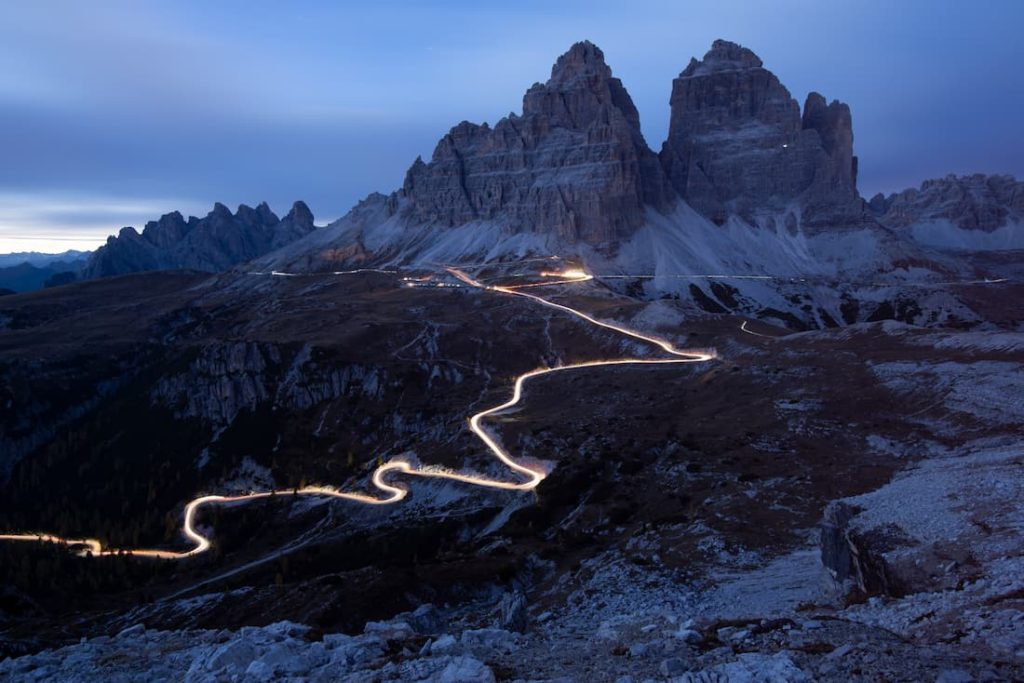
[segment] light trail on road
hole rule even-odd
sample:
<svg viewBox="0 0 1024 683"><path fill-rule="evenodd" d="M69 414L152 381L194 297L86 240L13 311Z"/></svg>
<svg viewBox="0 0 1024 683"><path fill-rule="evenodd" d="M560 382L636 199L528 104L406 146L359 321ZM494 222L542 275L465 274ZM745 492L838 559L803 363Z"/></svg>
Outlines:
<svg viewBox="0 0 1024 683"><path fill-rule="evenodd" d="M514 491L528 491L537 487L547 476L547 472L518 463L482 422L517 405L522 398L525 384L528 380L545 375L590 368L631 365L661 365L706 362L717 357L712 351L678 349L666 339L642 333L619 324L600 320L579 310L521 290L526 288L578 283L594 279L589 273L577 268L542 272L541 277L557 279L521 285L485 285L458 268L446 267L446 271L469 287L524 298L549 308L569 314L588 323L658 347L672 358L651 359L634 357L588 361L532 370L515 377L511 399L472 415L468 421L469 428L498 460L524 480L506 481L414 464L399 458L383 463L374 470L370 481L382 497L361 493L341 491L331 486L312 486L290 489L255 492L239 495L205 495L193 499L185 505L182 533L194 547L181 551L154 549L105 549L100 540L93 538L65 538L45 533L0 534L0 541L19 541L61 544L70 547L85 547L77 553L83 557L130 556L176 560L202 554L212 546L212 540L196 529L196 514L205 505L227 506L280 496L310 496L338 498L368 505L389 505L403 500L410 490L386 481L386 476L393 473L409 476L454 481L485 488ZM272 271L271 276L296 278L299 274ZM365 270L337 271L333 275L352 274ZM366 269L375 272L395 272Z"/></svg>
<svg viewBox="0 0 1024 683"><path fill-rule="evenodd" d="M771 339L775 339L775 336L759 333L752 330L747 327L749 321L745 320L741 323L740 329L741 331L754 336L762 337Z"/></svg>

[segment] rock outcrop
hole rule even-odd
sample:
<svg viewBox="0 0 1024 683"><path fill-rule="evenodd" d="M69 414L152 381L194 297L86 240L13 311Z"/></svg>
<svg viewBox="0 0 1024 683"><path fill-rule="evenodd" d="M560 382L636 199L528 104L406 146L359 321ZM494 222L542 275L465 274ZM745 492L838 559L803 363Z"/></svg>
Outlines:
<svg viewBox="0 0 1024 683"><path fill-rule="evenodd" d="M645 206L667 210L674 198L655 155L641 136L638 111L618 78L613 78L600 49L588 42L579 42L558 59L546 84L534 84L524 96L522 116L511 114L492 127L462 122L439 142L429 163L418 159L408 171L402 192L407 199L406 216L412 222L452 227L475 221L498 221L513 232L551 233L564 240L603 247L628 236L644 222Z"/></svg>
<svg viewBox="0 0 1024 683"><path fill-rule="evenodd" d="M314 228L313 215L305 204L299 200L282 220L264 202L254 208L242 204L235 214L219 202L205 218L191 217L186 221L180 212L175 211L147 224L141 234L131 227L123 228L116 237L111 236L105 245L94 252L83 272L85 278L103 277L150 270L183 269L218 272L282 247L312 232Z"/></svg>
<svg viewBox="0 0 1024 683"><path fill-rule="evenodd" d="M993 175L976 174L968 176L949 175L940 179L926 180L921 186L885 196L877 193L868 205L884 224L894 228L901 228L919 222L945 220L964 230L978 230L990 232L1011 222L1024 223L1024 182L1007 175Z"/></svg>
<svg viewBox="0 0 1024 683"><path fill-rule="evenodd" d="M904 589L884 559L884 553L895 545L895 540L878 529L868 533L851 527L851 520L860 510L842 501L834 501L825 509L820 529L820 549L822 564L829 572L838 587L854 587L864 595L877 595L900 596Z"/></svg>
<svg viewBox="0 0 1024 683"><path fill-rule="evenodd" d="M761 60L748 48L718 39L701 61L694 59L672 84L670 134L659 156L673 187L692 207L720 225L733 213L753 223L762 215L776 215L799 205L804 226L825 226L849 222L859 217L861 204L856 188L857 161L852 152L853 133L849 106L837 101L827 104L824 96L811 92L803 110L775 75L763 67Z"/></svg>

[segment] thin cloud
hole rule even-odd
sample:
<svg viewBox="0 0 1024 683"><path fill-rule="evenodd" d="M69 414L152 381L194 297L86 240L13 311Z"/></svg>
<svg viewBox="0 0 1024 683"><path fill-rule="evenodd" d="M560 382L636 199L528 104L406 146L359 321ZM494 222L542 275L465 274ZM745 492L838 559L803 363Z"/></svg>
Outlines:
<svg viewBox="0 0 1024 683"><path fill-rule="evenodd" d="M0 252L23 251L60 251L67 248L93 249L103 244L109 235L114 234L122 227L131 226L140 229L148 222L177 207L184 212L205 213L200 202L178 198L151 198L147 199L74 194L10 192L2 192L0 196Z"/></svg>

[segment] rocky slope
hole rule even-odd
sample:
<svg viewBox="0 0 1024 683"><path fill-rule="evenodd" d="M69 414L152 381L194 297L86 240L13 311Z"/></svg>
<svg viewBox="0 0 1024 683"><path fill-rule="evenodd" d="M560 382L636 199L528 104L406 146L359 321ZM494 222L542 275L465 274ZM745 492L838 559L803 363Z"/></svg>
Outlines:
<svg viewBox="0 0 1024 683"><path fill-rule="evenodd" d="M473 628L428 604L390 620L368 623L360 634L319 633L305 625L286 621L238 630L149 630L140 622L112 636L103 636L28 657L0 662L0 674L22 681L75 680L111 676L120 681L289 681L361 683L494 683L498 681L553 683L586 680L626 683L638 680L678 683L803 683L811 681L887 680L952 682L1009 680L1022 672L1018 666L965 661L940 648L913 645L887 632L833 620L807 617L726 622L682 620L676 615L649 612L633 624L604 625L595 637L569 644L552 624L543 624L526 634L495 627ZM579 649L587 649L591 666L559 667L560 661Z"/></svg>
<svg viewBox="0 0 1024 683"><path fill-rule="evenodd" d="M82 274L85 279L152 270L181 269L216 272L250 260L282 247L314 231L313 215L303 202L297 202L283 219L276 216L266 203L259 204L255 209L242 204L235 214L219 202L205 218L189 217L188 221L178 212L173 212L147 224L141 234L131 227L124 228L93 253Z"/></svg>
<svg viewBox="0 0 1024 683"><path fill-rule="evenodd" d="M1022 333L937 331L887 322L790 335L762 323L744 328L730 315L701 319L681 300L639 301L592 281L543 291L557 300L689 346L714 346L721 359L703 366L595 368L529 383L522 406L493 425L503 444L518 454L552 464L536 495L410 480L411 498L392 508L368 508L341 501L290 499L205 513L199 523L215 538L215 553L174 565L115 557L88 563L55 548L0 544L0 678L109 677L130 680L565 680L853 680L1017 680L1024 672L1019 599L1022 592L1019 427L1023 414ZM635 347L562 314L487 290L410 285L395 273L287 277L151 273L6 298L0 310L0 367L7 406L0 433L26 447L0 497L2 528L59 528L73 534L96 530L112 542L175 545L182 502L195 493L325 482L363 491L377 457L399 456L503 477L465 428L466 413L506 399L513 375L531 368L638 352ZM1005 315L1020 318L1019 286Z"/></svg>
<svg viewBox="0 0 1024 683"><path fill-rule="evenodd" d="M970 176L949 175L944 178L925 181L921 186L886 196L879 194L871 199L869 206L883 224L909 234L919 243L939 248L971 251L1024 249L1024 183L1010 176L974 174Z"/></svg>

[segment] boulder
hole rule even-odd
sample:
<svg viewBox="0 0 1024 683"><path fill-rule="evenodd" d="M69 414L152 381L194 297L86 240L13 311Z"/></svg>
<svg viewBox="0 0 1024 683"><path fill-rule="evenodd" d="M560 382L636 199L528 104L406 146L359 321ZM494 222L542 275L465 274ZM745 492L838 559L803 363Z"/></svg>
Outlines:
<svg viewBox="0 0 1024 683"><path fill-rule="evenodd" d="M227 668L231 670L245 670L257 655L256 648L246 640L234 640L218 648L205 663L205 670L215 671Z"/></svg>
<svg viewBox="0 0 1024 683"><path fill-rule="evenodd" d="M491 669L478 660L471 657L455 657L442 671L429 679L433 683L494 683L495 677Z"/></svg>
<svg viewBox="0 0 1024 683"><path fill-rule="evenodd" d="M528 620L527 601L525 595L519 591L504 594L499 604L499 626L504 629L521 633L526 631L528 627Z"/></svg>
<svg viewBox="0 0 1024 683"><path fill-rule="evenodd" d="M512 633L503 629L488 628L463 631L461 642L464 647L475 649L489 650L496 649L511 650L516 647L516 636Z"/></svg>
<svg viewBox="0 0 1024 683"><path fill-rule="evenodd" d="M677 678L674 683L704 683L708 681L727 681L731 683L803 683L811 680L792 660L786 652L779 652L771 655L756 653L741 653L735 661L717 665L700 671L689 672Z"/></svg>
<svg viewBox="0 0 1024 683"><path fill-rule="evenodd" d="M444 617L434 605L430 604L423 604L410 614L405 615L405 621L418 633L425 635L436 635L443 632L446 625Z"/></svg>
<svg viewBox="0 0 1024 683"><path fill-rule="evenodd" d="M443 634L430 644L430 653L434 655L450 653L458 648L458 642L455 637L449 634Z"/></svg>
<svg viewBox="0 0 1024 683"><path fill-rule="evenodd" d="M853 587L867 595L886 595L896 597L905 594L905 577L901 577L885 559L886 553L905 544L906 540L901 531L893 525L865 530L857 528L852 522L860 510L842 501L834 501L826 507L820 527L820 549L822 565L828 570L840 591Z"/></svg>
<svg viewBox="0 0 1024 683"><path fill-rule="evenodd" d="M686 673L690 668L688 663L684 660L678 657L674 657L662 661L659 667L659 671L664 677L672 678L680 676Z"/></svg>

